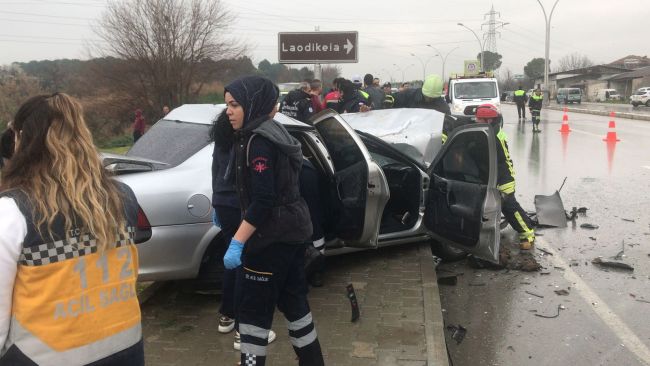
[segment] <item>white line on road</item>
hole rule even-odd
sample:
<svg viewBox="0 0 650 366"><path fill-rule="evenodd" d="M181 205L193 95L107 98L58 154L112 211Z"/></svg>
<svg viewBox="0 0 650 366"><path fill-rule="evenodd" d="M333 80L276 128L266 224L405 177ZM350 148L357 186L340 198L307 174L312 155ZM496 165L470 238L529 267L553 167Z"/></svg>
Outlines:
<svg viewBox="0 0 650 366"><path fill-rule="evenodd" d="M573 128L571 128L571 131L574 132L598 137L603 138L605 137L605 134L598 134L585 131L580 130Z"/></svg>
<svg viewBox="0 0 650 366"><path fill-rule="evenodd" d="M573 284L573 288L577 290L583 299L590 305L593 310L601 319L618 337L628 350L633 352L640 361L650 365L650 350L614 312L574 270L561 258L559 253L551 248L546 241L541 238L537 237L536 242L545 244L544 249L552 253L554 255L545 257L555 265L566 269L563 273L564 278Z"/></svg>

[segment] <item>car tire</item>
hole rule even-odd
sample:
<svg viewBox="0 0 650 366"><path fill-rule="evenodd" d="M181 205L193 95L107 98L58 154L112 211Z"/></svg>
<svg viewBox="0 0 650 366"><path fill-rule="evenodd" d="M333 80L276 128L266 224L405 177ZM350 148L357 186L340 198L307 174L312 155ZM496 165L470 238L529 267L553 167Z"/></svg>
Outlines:
<svg viewBox="0 0 650 366"><path fill-rule="evenodd" d="M213 240L204 253L203 257L197 278L193 282L193 288L196 290L212 290L221 289L222 285L223 276L225 269L223 262L223 258L228 246L221 235L217 235Z"/></svg>
<svg viewBox="0 0 650 366"><path fill-rule="evenodd" d="M650 100L648 100L645 104L646 107L650 107Z"/></svg>

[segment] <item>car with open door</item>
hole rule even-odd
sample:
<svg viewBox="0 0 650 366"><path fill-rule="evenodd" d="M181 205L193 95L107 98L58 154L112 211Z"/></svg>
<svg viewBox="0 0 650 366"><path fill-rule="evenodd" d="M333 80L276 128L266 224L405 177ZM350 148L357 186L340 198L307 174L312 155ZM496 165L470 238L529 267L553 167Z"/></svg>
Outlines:
<svg viewBox="0 0 650 366"><path fill-rule="evenodd" d="M304 157L315 166L319 179L319 196L323 205L323 225L327 241L327 256L358 250L435 239L447 246L454 247L488 260L496 261L499 242L500 201L496 185L496 141L488 126L472 124L454 131L443 146L441 140L444 115L436 111L416 109L389 109L364 113L340 115L330 109L316 114L308 125L279 113L273 118L301 142ZM213 145L208 136L212 122L223 109L224 105L185 105L175 109L158 122L123 156L104 154L104 165L133 189L139 204L138 230L141 280L199 279L218 282L222 268L222 258L228 243L211 221L211 164Z"/></svg>

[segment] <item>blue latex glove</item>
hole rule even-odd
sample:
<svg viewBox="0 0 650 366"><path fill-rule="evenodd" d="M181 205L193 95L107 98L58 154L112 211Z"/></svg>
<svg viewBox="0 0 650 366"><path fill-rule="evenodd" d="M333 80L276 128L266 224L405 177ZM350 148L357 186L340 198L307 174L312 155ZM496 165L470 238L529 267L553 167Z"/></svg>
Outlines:
<svg viewBox="0 0 650 366"><path fill-rule="evenodd" d="M244 244L237 240L232 238L227 251L224 256L224 265L226 269L233 269L241 265L241 255L243 250Z"/></svg>
<svg viewBox="0 0 650 366"><path fill-rule="evenodd" d="M213 209L212 216L212 221L214 225L219 227L221 226L217 215L216 209Z"/></svg>

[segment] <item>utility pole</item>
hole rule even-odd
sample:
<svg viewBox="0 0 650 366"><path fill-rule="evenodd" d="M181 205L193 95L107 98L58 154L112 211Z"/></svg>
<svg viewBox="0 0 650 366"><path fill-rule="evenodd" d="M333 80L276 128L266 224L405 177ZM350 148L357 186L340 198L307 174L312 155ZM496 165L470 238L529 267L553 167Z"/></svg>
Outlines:
<svg viewBox="0 0 650 366"><path fill-rule="evenodd" d="M484 15L484 19L489 17L489 20L481 25L482 30L484 26L488 26L488 32L483 34L485 46L484 45L484 50L489 51L495 53L497 52L496 39L497 32L496 29L503 27L506 23L496 19L497 15L499 18L501 17L500 12L495 12L493 5L490 11Z"/></svg>
<svg viewBox="0 0 650 366"><path fill-rule="evenodd" d="M458 23L456 24L467 29L474 35L477 40L479 44L480 50L480 71L483 72L484 70L484 53L483 44L477 34L473 30L462 23Z"/></svg>
<svg viewBox="0 0 650 366"><path fill-rule="evenodd" d="M322 80L322 69L321 64L314 64L314 78L317 79ZM315 31L318 32L320 31L320 27L319 26L315 26Z"/></svg>
<svg viewBox="0 0 650 366"><path fill-rule="evenodd" d="M540 0L537 1L542 9L545 19L546 30L545 49L545 55L544 78L544 85L546 89L547 93L546 104L550 104L550 91L548 78L549 68L549 61L550 39L550 25L552 16L555 8L559 0L556 0L548 16L548 18L544 7Z"/></svg>

